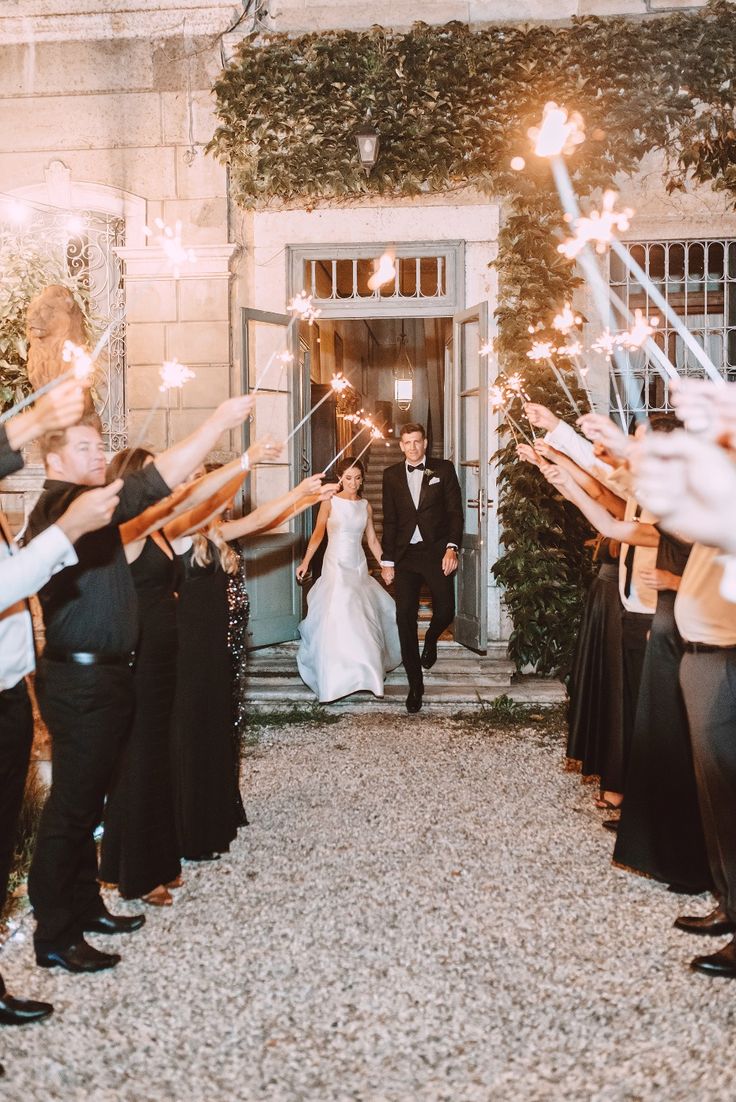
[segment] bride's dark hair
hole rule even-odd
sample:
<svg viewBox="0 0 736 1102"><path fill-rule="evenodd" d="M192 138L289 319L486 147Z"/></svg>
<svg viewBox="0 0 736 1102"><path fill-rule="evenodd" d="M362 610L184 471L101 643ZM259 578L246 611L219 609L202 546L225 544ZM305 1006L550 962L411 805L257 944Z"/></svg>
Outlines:
<svg viewBox="0 0 736 1102"><path fill-rule="evenodd" d="M348 457L344 457L337 465L336 471L339 478L341 479L343 474L348 470L352 468L357 468L360 472L362 480L361 485L358 490L358 496L362 497L364 482L365 484L365 469L363 463L358 459Z"/></svg>

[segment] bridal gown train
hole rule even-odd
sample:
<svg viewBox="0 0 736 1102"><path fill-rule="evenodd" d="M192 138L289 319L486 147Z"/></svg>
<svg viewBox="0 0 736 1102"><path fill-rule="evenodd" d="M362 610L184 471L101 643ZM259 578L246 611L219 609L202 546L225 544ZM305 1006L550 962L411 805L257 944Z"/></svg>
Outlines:
<svg viewBox="0 0 736 1102"><path fill-rule="evenodd" d="M368 517L368 507L365 499L351 500L333 496L327 525L328 543L323 562L322 573L308 595L308 615L299 625L301 641L297 656L299 673L321 702L333 701L359 691L368 691L383 698L385 673L401 664L401 657L394 601L378 582L369 575L362 540Z"/></svg>

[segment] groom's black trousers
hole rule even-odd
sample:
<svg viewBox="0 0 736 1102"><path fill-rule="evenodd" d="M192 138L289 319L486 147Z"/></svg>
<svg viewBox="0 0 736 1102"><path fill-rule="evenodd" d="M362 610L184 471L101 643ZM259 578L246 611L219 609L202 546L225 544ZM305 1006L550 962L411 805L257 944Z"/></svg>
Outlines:
<svg viewBox="0 0 736 1102"><path fill-rule="evenodd" d="M445 545L419 543L411 545L395 568L395 590L397 623L400 641L402 660L410 686L422 684L422 671L419 652L417 621L421 588L424 583L428 586L432 599L432 617L427 633L427 638L436 640L453 621L455 612L453 575L445 576L442 569Z"/></svg>

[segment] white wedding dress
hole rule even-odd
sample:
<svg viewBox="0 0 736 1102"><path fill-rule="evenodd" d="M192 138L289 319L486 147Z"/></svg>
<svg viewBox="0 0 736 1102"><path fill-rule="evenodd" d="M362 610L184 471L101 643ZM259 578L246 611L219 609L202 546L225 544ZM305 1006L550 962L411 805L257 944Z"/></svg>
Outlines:
<svg viewBox="0 0 736 1102"><path fill-rule="evenodd" d="M401 657L394 601L378 582L369 575L362 540L368 517L368 507L365 499L351 500L333 496L327 524L328 543L323 562L322 573L308 595L308 614L299 626L301 641L297 656L299 673L321 702L333 701L359 691L368 691L383 698L385 673L401 664Z"/></svg>

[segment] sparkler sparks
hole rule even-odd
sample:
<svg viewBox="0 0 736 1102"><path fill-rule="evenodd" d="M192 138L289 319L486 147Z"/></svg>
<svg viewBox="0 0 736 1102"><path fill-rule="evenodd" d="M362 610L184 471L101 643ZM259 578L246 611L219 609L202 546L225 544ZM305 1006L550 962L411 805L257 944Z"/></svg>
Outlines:
<svg viewBox="0 0 736 1102"><path fill-rule="evenodd" d="M186 382L196 377L194 372L175 358L173 360L165 361L162 365L159 372L161 383L158 390L162 393L167 393L174 389L181 389Z"/></svg>
<svg viewBox="0 0 736 1102"><path fill-rule="evenodd" d="M320 315L321 311L314 307L312 296L308 295L304 291L300 291L292 300L288 305L288 310L292 313L294 318L298 318L306 322L311 326Z"/></svg>
<svg viewBox="0 0 736 1102"><path fill-rule="evenodd" d="M94 361L92 356L84 349L67 339L62 346L62 360L71 365L70 373L77 381L84 383L88 381L94 370Z"/></svg>
<svg viewBox="0 0 736 1102"><path fill-rule="evenodd" d="M158 231L157 235L149 226L144 226L144 234L148 237L152 237L156 245L161 248L168 260L175 278L179 278L181 267L187 264L195 264L197 259L195 250L185 248L181 238L182 224L180 220L176 221L173 228L167 224L160 218L156 218L154 225Z"/></svg>
<svg viewBox="0 0 736 1102"><path fill-rule="evenodd" d="M627 230L630 226L630 221L634 211L630 208L616 210L615 205L618 195L615 191L607 190L603 196L603 203L601 211L593 211L586 217L579 217L574 225L575 235L558 246L558 251L568 259L574 260L588 244L594 244L597 253L603 254L613 241L615 232Z"/></svg>
<svg viewBox="0 0 736 1102"><path fill-rule="evenodd" d="M370 290L376 292L384 285L396 279L395 254L389 250L382 255L375 263L375 269L368 281L368 286Z"/></svg>
<svg viewBox="0 0 736 1102"><path fill-rule="evenodd" d="M578 112L569 113L566 109L557 105L553 100L545 104L541 126L528 129L528 135L534 144L534 151L538 157L556 157L573 152L576 146L582 143L585 139L583 119Z"/></svg>
<svg viewBox="0 0 736 1102"><path fill-rule="evenodd" d="M552 327L563 334L567 334L573 329L582 324L582 317L574 313L570 303L565 303L563 309L553 318Z"/></svg>
<svg viewBox="0 0 736 1102"><path fill-rule="evenodd" d="M533 362L537 362L550 359L555 350L551 341L534 341L527 355Z"/></svg>
<svg viewBox="0 0 736 1102"><path fill-rule="evenodd" d="M659 317L646 318L640 309L636 309L634 313L634 322L630 329L622 333L616 338L623 347L631 350L640 348L652 337L659 322Z"/></svg>

